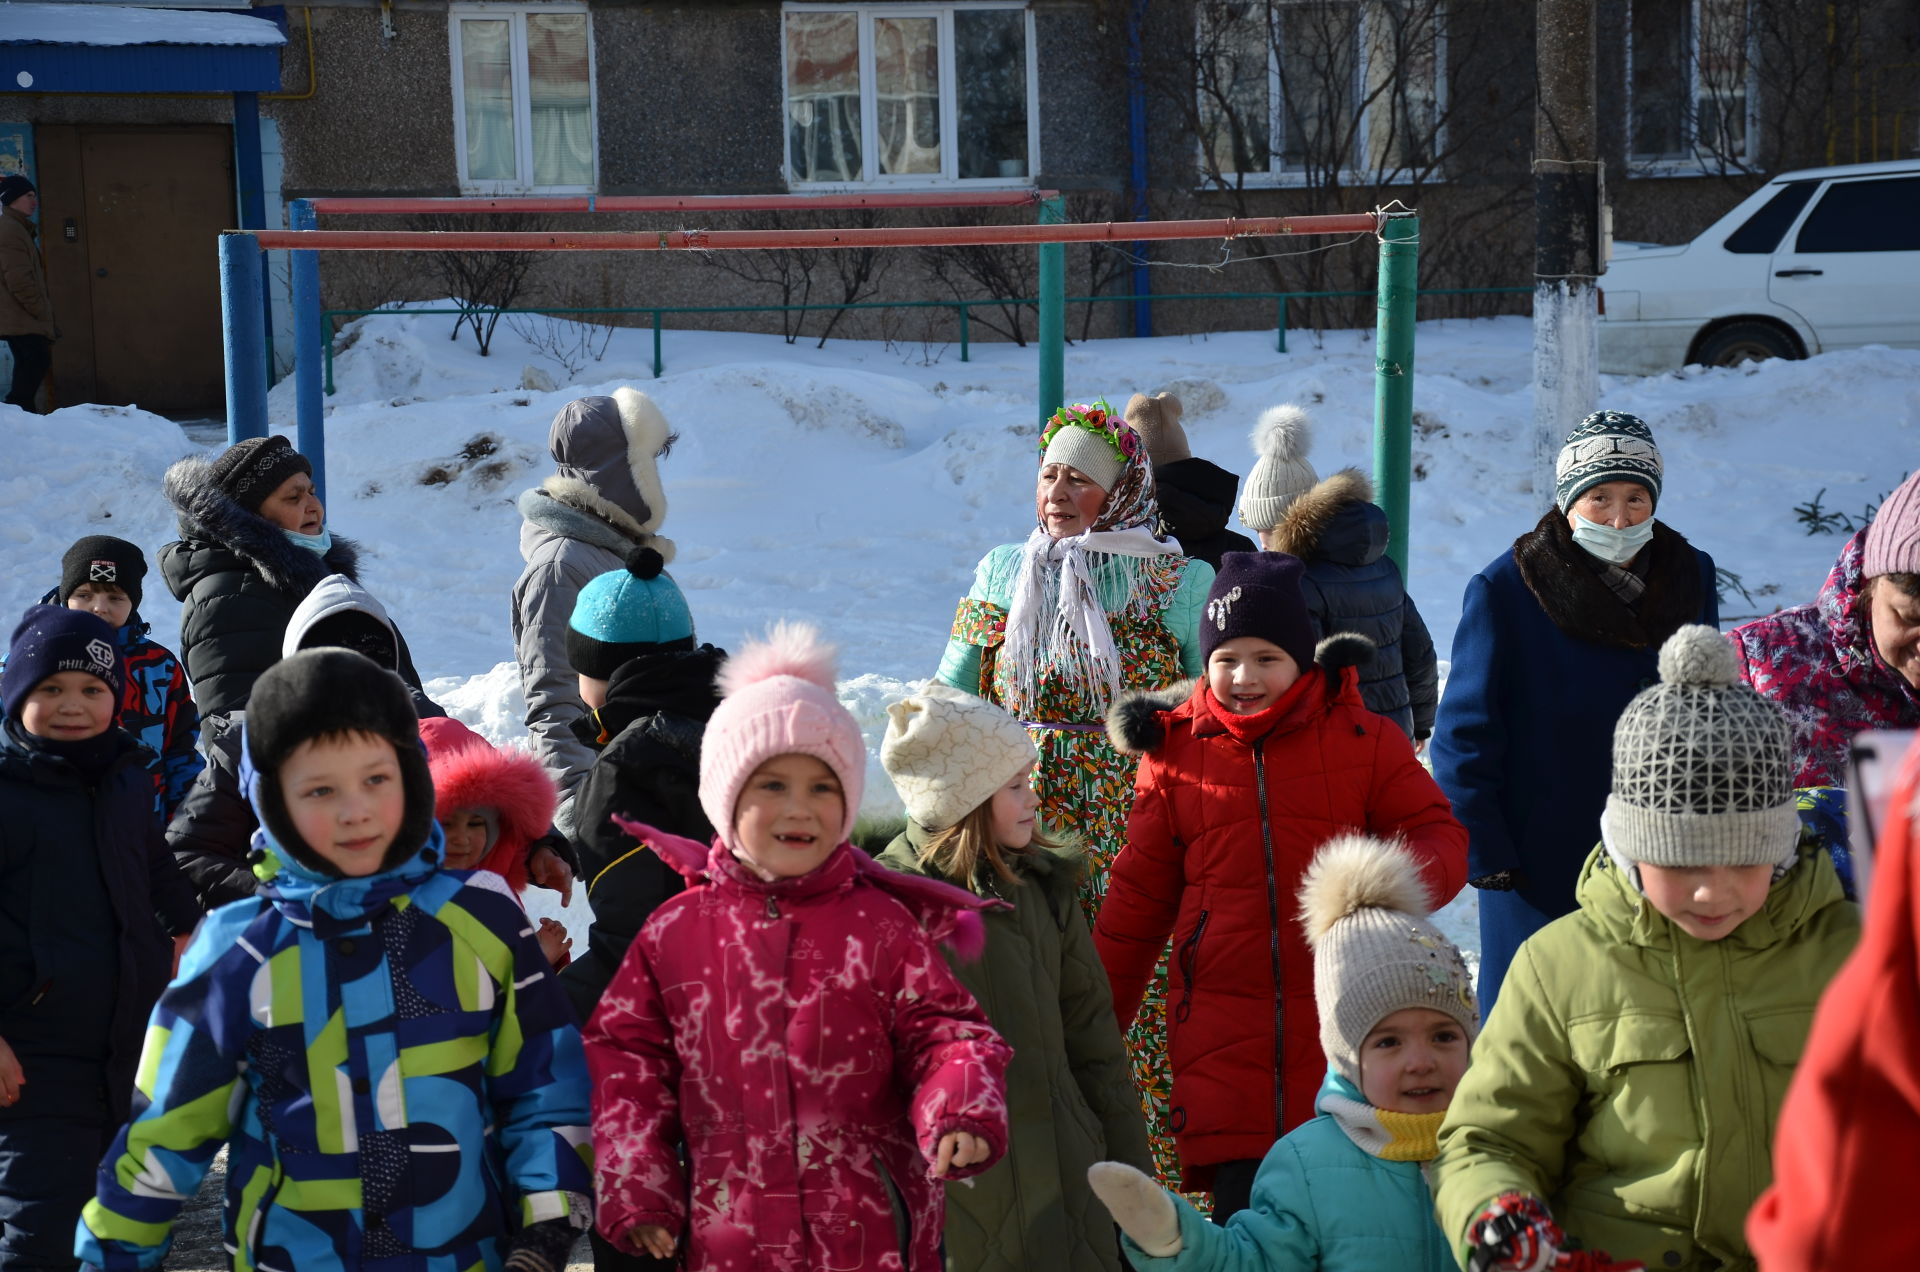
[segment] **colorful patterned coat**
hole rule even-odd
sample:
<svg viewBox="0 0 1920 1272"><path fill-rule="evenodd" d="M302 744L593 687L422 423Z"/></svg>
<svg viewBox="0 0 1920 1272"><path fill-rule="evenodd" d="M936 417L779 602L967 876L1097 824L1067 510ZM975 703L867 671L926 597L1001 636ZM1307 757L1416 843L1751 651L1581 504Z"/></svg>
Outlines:
<svg viewBox="0 0 1920 1272"><path fill-rule="evenodd" d="M1880 658L1873 644L1866 615L1856 612L1862 579L1863 529L1845 544L1816 600L1737 627L1728 634L1739 653L1743 678L1758 692L1782 707L1793 727L1797 787L1845 785L1852 736L1868 729L1920 729L1920 693Z"/></svg>
<svg viewBox="0 0 1920 1272"><path fill-rule="evenodd" d="M172 1222L197 1189L222 1143L229 1144L224 1222L234 1271L336 1272L373 1266L397 1272L498 1272L513 1232L529 1223L588 1215L592 1176L586 1071L570 1008L514 899L492 874L440 871L441 837L436 825L429 847L397 868L360 879L331 880L284 861L263 830L255 839L281 866L257 897L223 906L207 917L150 1022L131 1123L119 1133L100 1170L98 1196L83 1211L75 1255L105 1269L158 1269L167 1255Z"/></svg>
<svg viewBox="0 0 1920 1272"><path fill-rule="evenodd" d="M1011 1053L934 945L941 936L977 956L983 939L978 910L998 904L941 883L889 871L847 843L807 875L767 883L744 869L718 839L712 848L622 821L695 886L665 902L644 925L586 1030L593 1084L601 1233L636 1254L628 1235L636 1224L659 1225L682 1237L688 1272L939 1272L944 1195L929 1171L942 1135L964 1130L990 1142L990 1156L953 1176L977 1175L1002 1157L1008 1135L1004 1080Z"/></svg>
<svg viewBox="0 0 1920 1272"><path fill-rule="evenodd" d="M153 774L163 823L171 818L206 763L198 750L199 716L183 669L173 652L147 637L150 627L135 614L118 632L128 674L118 723L153 752L149 767Z"/></svg>

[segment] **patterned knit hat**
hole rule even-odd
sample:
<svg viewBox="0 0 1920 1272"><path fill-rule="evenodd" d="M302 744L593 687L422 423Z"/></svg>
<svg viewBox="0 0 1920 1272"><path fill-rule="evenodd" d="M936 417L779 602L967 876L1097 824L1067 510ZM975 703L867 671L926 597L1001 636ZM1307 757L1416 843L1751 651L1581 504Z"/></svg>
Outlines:
<svg viewBox="0 0 1920 1272"><path fill-rule="evenodd" d="M1305 566L1297 557L1277 552L1225 552L1201 617L1200 641L1203 663L1223 642L1245 636L1261 638L1287 651L1303 674L1313 666L1316 644L1313 625L1302 588Z"/></svg>
<svg viewBox="0 0 1920 1272"><path fill-rule="evenodd" d="M229 447L211 462L211 471L218 485L250 512L256 513L277 487L296 473L312 474L312 467L306 457L295 450L284 436L276 435L256 438L248 438Z"/></svg>
<svg viewBox="0 0 1920 1272"><path fill-rule="evenodd" d="M694 625L686 600L670 576L664 573L665 558L651 546L640 546L629 553L623 568L596 576L579 592L566 634L568 660L576 673L598 680L610 680L615 669L640 654L665 650L691 650L694 646Z"/></svg>
<svg viewBox="0 0 1920 1272"><path fill-rule="evenodd" d="M1916 469L1882 504L1867 529L1862 562L1862 578L1870 578L1889 573L1920 573L1920 469Z"/></svg>
<svg viewBox="0 0 1920 1272"><path fill-rule="evenodd" d="M1615 481L1632 481L1647 487L1656 508L1662 490L1663 460L1647 425L1638 417L1621 411L1603 410L1592 413L1570 432L1556 460L1556 503L1562 514L1568 511L1581 494L1595 485Z"/></svg>
<svg viewBox="0 0 1920 1272"><path fill-rule="evenodd" d="M731 835L738 799L752 773L765 761L784 754L807 754L826 764L838 776L844 795L845 817L838 836L844 841L851 831L863 795L866 751L857 721L835 696L835 651L812 626L783 622L775 625L764 642L749 642L722 666L718 678L723 698L711 717L702 738L699 797L709 822L724 836Z"/></svg>
<svg viewBox="0 0 1920 1272"><path fill-rule="evenodd" d="M142 582L148 567L144 554L137 545L117 537L98 535L84 537L73 544L63 556L58 596L59 603L64 606L75 590L89 583L110 584L118 587L127 594L134 610L138 610L143 597Z"/></svg>
<svg viewBox="0 0 1920 1272"><path fill-rule="evenodd" d="M1622 713L1614 732L1612 788L1605 809L1606 838L1613 849L1630 861L1666 867L1742 866L1780 863L1793 855L1800 830L1794 795L1790 728L1781 710L1741 681L1734 646L1712 626L1692 625L1680 628L1664 643L1659 656L1660 682L1637 695Z"/></svg>
<svg viewBox="0 0 1920 1272"><path fill-rule="evenodd" d="M1258 419L1251 436L1257 460L1247 478L1238 510L1243 523L1258 533L1275 528L1295 500L1319 482L1318 474L1306 457L1312 442L1311 422L1304 409L1291 403L1268 408Z"/></svg>
<svg viewBox="0 0 1920 1272"><path fill-rule="evenodd" d="M1136 393L1127 402L1124 413L1126 421L1140 436L1146 444L1151 462L1158 466L1192 458L1189 440L1180 422L1183 411L1181 400L1163 391L1151 397Z"/></svg>
<svg viewBox="0 0 1920 1272"><path fill-rule="evenodd" d="M1130 459L1144 450L1143 440L1125 420L1114 415L1104 402L1064 406L1052 416L1041 435L1041 467L1062 462L1086 475L1104 490L1111 492L1127 468Z"/></svg>
<svg viewBox="0 0 1920 1272"><path fill-rule="evenodd" d="M903 800L908 816L924 830L937 833L957 824L1038 759L1038 751L1026 728L998 705L934 681L920 693L887 706L889 721L880 748L881 762Z"/></svg>
<svg viewBox="0 0 1920 1272"><path fill-rule="evenodd" d="M1471 1039L1478 1029L1478 1010L1470 972L1460 951L1428 920L1428 899L1413 857L1400 845L1361 835L1345 835L1322 844L1303 879L1300 916L1314 951L1315 1000L1320 1014L1322 1047L1333 1069L1356 1087L1361 1086L1359 1050L1367 1035L1388 1015L1406 1008L1428 1008L1456 1019Z"/></svg>
<svg viewBox="0 0 1920 1272"><path fill-rule="evenodd" d="M119 703L125 684L125 668L114 628L91 612L48 605L29 606L13 633L4 669L0 671L0 702L8 718L17 718L31 691L45 679L64 672L79 671L93 676L111 687L115 704Z"/></svg>

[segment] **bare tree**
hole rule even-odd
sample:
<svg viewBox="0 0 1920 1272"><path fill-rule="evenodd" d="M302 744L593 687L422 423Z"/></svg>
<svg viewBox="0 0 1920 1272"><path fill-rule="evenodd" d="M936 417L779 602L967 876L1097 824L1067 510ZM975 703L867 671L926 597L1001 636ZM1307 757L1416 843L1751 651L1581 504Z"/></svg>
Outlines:
<svg viewBox="0 0 1920 1272"><path fill-rule="evenodd" d="M769 289L781 307L781 330L786 343L793 344L804 334L809 310L785 308L812 304L817 284L828 298L823 303L833 306L819 331L819 345L823 344L849 311L836 307L857 303L873 295L891 268L894 254L884 249L869 246L843 249L769 249L750 251L718 251L702 255L707 264L733 276ZM882 214L871 208L845 213L800 213L789 218L793 228L873 228L881 223Z"/></svg>
<svg viewBox="0 0 1920 1272"><path fill-rule="evenodd" d="M933 281L946 288L956 299L992 301L990 305L972 306L973 320L1023 347L1029 339L1025 320L1028 312L1034 312L1037 322L1037 304L1032 301L1038 287L1038 255L1032 245L995 244L991 245L935 246L920 248L920 257ZM942 213L942 219L953 225L974 226L990 224L990 217L981 210L957 210Z"/></svg>
<svg viewBox="0 0 1920 1272"><path fill-rule="evenodd" d="M860 302L875 294L897 258L897 252L869 245L824 253L829 259L828 264L837 304L848 305ZM881 214L875 209L860 209L852 215L850 228L875 228L881 223ZM849 310L837 308L832 310L819 335L818 347L822 347Z"/></svg>
<svg viewBox="0 0 1920 1272"><path fill-rule="evenodd" d="M512 307L524 289L528 277L541 262L541 254L529 252L435 252L431 258L441 283L460 310L449 339L457 340L463 326L471 325L481 356L489 356L492 336L504 310ZM433 231L518 230L529 231L547 228L516 217L458 217L438 214L423 216L421 228Z"/></svg>
<svg viewBox="0 0 1920 1272"><path fill-rule="evenodd" d="M1131 254L1117 245L1101 243L1084 244L1085 259L1086 295L1099 296L1128 275L1132 262ZM1103 193L1079 192L1068 194L1065 199L1065 215L1068 222L1085 223L1115 220L1117 197ZM1097 304L1090 302L1083 306L1079 338L1082 342L1089 338Z"/></svg>

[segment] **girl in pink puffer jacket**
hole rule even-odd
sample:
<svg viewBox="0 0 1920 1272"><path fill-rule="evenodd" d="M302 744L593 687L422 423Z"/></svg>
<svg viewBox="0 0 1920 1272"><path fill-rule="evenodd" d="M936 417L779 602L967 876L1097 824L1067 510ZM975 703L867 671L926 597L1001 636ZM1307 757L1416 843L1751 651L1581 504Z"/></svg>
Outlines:
<svg viewBox="0 0 1920 1272"><path fill-rule="evenodd" d="M587 1028L600 1232L620 1249L669 1257L684 1236L688 1272L939 1272L944 1181L978 1174L999 1159L1007 1142L1003 1075L1011 1053L937 951L936 939L976 956L984 939L979 910L1000 904L943 883L884 869L847 841L861 797L866 755L857 723L833 695L833 651L809 628L783 625L730 660L719 675L724 699L707 726L702 745L700 803L719 833L711 847L632 824L625 828L689 879L690 888L658 908L635 940Z"/></svg>

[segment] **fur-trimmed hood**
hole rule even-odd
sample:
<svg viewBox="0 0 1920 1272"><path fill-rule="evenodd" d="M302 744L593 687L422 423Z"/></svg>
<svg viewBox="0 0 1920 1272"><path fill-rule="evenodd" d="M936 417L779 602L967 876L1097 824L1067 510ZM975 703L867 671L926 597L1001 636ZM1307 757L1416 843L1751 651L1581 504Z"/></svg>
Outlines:
<svg viewBox="0 0 1920 1272"><path fill-rule="evenodd" d="M578 499L576 484L592 496L575 503L643 541L656 533L666 517L667 501L659 475L659 460L668 453L676 437L656 404L644 393L624 385L609 396L587 396L568 403L554 416L549 435L549 451L556 464L555 478L543 484L552 492L556 479Z"/></svg>
<svg viewBox="0 0 1920 1272"><path fill-rule="evenodd" d="M520 496L516 506L525 522L532 528L607 549L623 558L639 545L652 546L670 565L677 549L672 540L647 532L639 521L607 499L582 479L555 475Z"/></svg>
<svg viewBox="0 0 1920 1272"><path fill-rule="evenodd" d="M1386 552L1390 531L1384 512L1373 505L1374 491L1369 477L1357 468L1345 468L1318 482L1289 505L1279 522L1268 533L1273 549L1307 560L1324 556L1345 565L1358 566L1370 564Z"/></svg>
<svg viewBox="0 0 1920 1272"><path fill-rule="evenodd" d="M183 600L200 577L222 567L217 549L232 554L277 591L297 601L329 574L339 574L357 582L358 549L354 543L336 534L324 556L293 543L280 527L242 506L217 483L207 459L188 456L169 467L162 483L165 495L176 511L181 541L162 550L162 574L175 598Z"/></svg>
<svg viewBox="0 0 1920 1272"><path fill-rule="evenodd" d="M1144 755L1159 748L1166 740L1166 718L1186 705L1204 686L1204 677L1184 681L1160 690L1122 692L1106 716L1107 735L1114 748L1124 755ZM1359 633L1341 632L1322 639L1315 648L1315 665L1327 678L1332 692L1358 691L1358 669L1372 659L1375 649L1374 643Z"/></svg>
<svg viewBox="0 0 1920 1272"><path fill-rule="evenodd" d="M496 748L459 721L449 718L422 720L419 733L428 753L435 794L435 816L442 822L457 810L475 808L492 810L498 829L492 846L477 868L501 875L515 892L528 885L527 847L550 828L556 803L555 787L538 760L518 750Z"/></svg>

